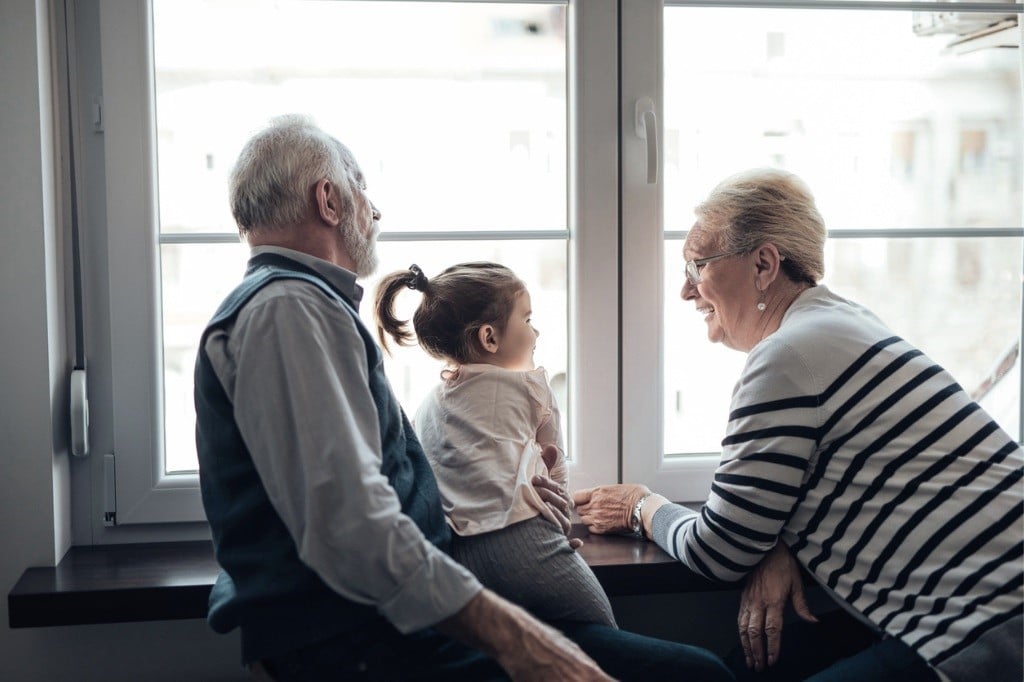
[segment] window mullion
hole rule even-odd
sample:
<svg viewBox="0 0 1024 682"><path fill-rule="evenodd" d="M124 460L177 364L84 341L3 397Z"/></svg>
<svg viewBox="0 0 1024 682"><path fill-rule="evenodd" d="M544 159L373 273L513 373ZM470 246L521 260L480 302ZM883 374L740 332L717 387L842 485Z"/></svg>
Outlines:
<svg viewBox="0 0 1024 682"><path fill-rule="evenodd" d="M568 445L575 464L570 482L575 489L616 481L618 474L619 412L619 338L616 333L619 318L618 233L619 199L618 140L618 60L619 2L615 0L570 0L568 20L568 195L570 313L569 376L572 383L569 393L570 437Z"/></svg>
<svg viewBox="0 0 1024 682"><path fill-rule="evenodd" d="M624 481L638 481L657 486L660 492L680 500L700 499L709 487L713 463L702 457L664 458L664 346L664 160L659 157L657 171L652 178L646 140L639 136L636 118L637 102L650 97L660 138L664 132L663 39L663 3L648 0L623 6L621 74L620 133L622 192L621 242L623 279L622 302L622 394L621 409L623 428L621 475ZM659 138L656 153L662 156L666 146Z"/></svg>

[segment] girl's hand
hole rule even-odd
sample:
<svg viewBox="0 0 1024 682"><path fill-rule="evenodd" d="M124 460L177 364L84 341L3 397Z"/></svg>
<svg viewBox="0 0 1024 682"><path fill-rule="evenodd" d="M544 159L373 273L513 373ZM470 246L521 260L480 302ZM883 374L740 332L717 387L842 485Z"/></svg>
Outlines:
<svg viewBox="0 0 1024 682"><path fill-rule="evenodd" d="M651 493L648 487L640 484L613 484L577 491L573 497L581 520L592 534L605 534L627 532L631 531L631 519L635 505L642 497Z"/></svg>

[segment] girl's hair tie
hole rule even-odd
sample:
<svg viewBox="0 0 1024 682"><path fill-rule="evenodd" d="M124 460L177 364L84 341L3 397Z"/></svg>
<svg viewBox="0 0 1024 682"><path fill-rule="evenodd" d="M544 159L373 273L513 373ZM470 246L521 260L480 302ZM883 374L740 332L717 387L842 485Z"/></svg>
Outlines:
<svg viewBox="0 0 1024 682"><path fill-rule="evenodd" d="M409 268L410 272L413 273L413 278L407 282L407 287L413 290L426 291L428 287L428 280L418 265L412 264Z"/></svg>

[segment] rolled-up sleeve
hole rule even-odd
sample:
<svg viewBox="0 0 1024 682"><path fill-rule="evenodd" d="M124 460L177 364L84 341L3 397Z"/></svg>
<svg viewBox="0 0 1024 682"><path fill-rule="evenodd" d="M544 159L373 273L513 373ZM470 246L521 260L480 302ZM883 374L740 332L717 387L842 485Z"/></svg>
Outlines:
<svg viewBox="0 0 1024 682"><path fill-rule="evenodd" d="M242 311L228 334L211 336L206 346L214 368L234 403L236 420L270 500L295 541L300 558L340 595L359 603L372 604L403 633L422 629L456 613L482 588L474 576L429 542L412 519L402 513L397 495L381 472L382 459L378 415L370 389L365 347L352 316L310 284L293 281L269 284Z"/></svg>

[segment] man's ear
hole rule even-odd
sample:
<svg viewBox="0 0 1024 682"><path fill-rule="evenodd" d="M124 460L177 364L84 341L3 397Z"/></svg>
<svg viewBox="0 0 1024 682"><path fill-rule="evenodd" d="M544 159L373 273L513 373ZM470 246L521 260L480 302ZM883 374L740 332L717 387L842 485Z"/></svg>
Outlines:
<svg viewBox="0 0 1024 682"><path fill-rule="evenodd" d="M326 223L334 227L338 226L341 221L341 204L342 198L336 187L328 179L322 179L316 183L314 188L315 198L319 218Z"/></svg>
<svg viewBox="0 0 1024 682"><path fill-rule="evenodd" d="M480 327L477 332L477 339L482 349L488 353L496 353L499 348L499 340L497 331L493 325L485 324Z"/></svg>

